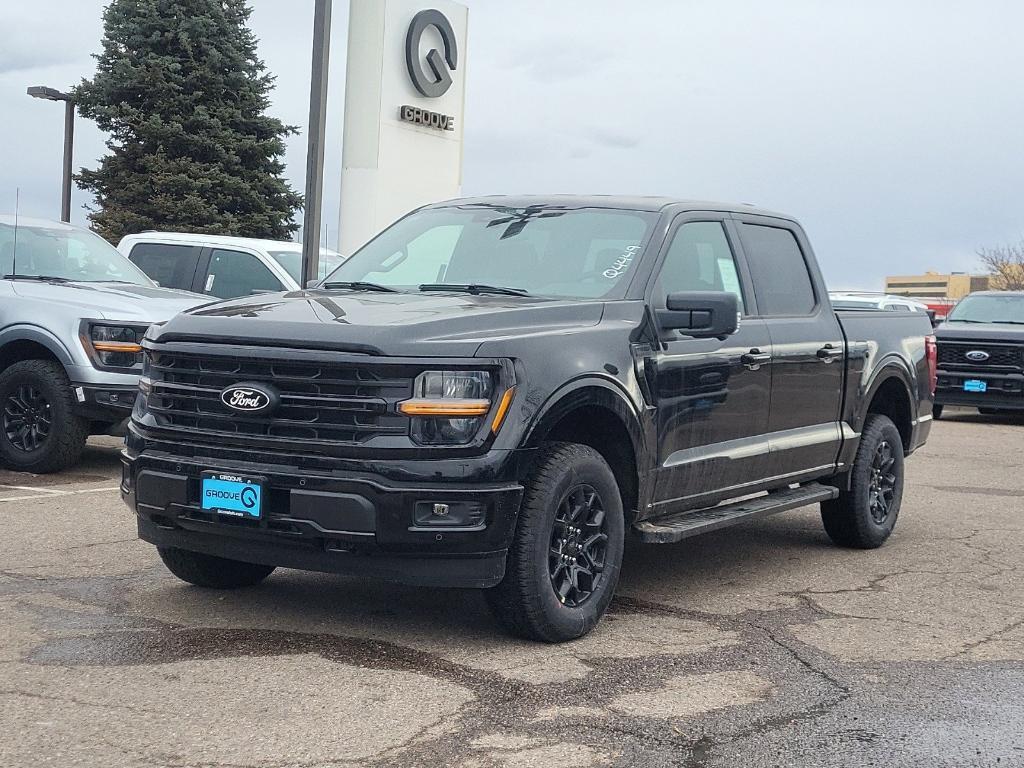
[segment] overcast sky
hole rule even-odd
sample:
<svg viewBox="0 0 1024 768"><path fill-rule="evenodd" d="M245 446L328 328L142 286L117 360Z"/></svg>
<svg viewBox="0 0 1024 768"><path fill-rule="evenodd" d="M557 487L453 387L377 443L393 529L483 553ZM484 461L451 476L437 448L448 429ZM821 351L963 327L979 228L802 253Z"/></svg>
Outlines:
<svg viewBox="0 0 1024 768"><path fill-rule="evenodd" d="M832 287L880 288L884 274L977 269L975 248L1024 238L1024 44L1024 4L1018 0L849 0L735 0L559 0L470 0L464 193L543 192L641 193L747 202L795 214L808 230ZM103 0L3 0L0 24L0 212L12 211L18 186L24 215L58 218L62 135L62 105L27 98L27 85L69 86L93 72L91 54L99 50ZM261 41L260 54L278 78L273 111L286 122L302 126L307 122L312 0L254 0L253 26ZM330 241L336 238L347 14L347 0L335 0L325 203ZM88 120L77 122L76 166L91 165L104 153L103 137ZM299 191L304 186L305 136L288 142L288 176ZM73 196L74 221L85 223L85 193Z"/></svg>

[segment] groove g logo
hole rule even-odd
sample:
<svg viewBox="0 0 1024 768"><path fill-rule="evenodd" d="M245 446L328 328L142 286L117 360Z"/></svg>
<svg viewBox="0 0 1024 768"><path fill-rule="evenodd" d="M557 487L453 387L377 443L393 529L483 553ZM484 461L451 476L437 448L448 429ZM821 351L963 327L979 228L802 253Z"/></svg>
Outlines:
<svg viewBox="0 0 1024 768"><path fill-rule="evenodd" d="M240 496L241 503L248 509L252 509L256 507L258 500L258 495L255 489L250 486L248 486L242 489Z"/></svg>
<svg viewBox="0 0 1024 768"><path fill-rule="evenodd" d="M437 9L429 9L418 12L414 17L408 30L406 42L406 62L410 78L417 91L425 97L436 98L445 94L451 86L453 81L450 73L457 69L458 57L457 40L453 29L447 18ZM430 27L436 27L441 37L444 49L443 59L438 49L433 49L427 54L425 62L429 69L429 73L425 70L419 54L421 41L424 33Z"/></svg>

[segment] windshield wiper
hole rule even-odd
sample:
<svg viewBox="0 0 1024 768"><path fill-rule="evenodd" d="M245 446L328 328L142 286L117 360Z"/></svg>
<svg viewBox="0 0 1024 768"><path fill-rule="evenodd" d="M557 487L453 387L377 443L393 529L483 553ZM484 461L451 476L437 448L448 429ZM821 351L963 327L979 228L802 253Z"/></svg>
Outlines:
<svg viewBox="0 0 1024 768"><path fill-rule="evenodd" d="M1011 324L1024 325L1024 321L1002 320L993 320L992 323L995 324Z"/></svg>
<svg viewBox="0 0 1024 768"><path fill-rule="evenodd" d="M376 292L399 293L398 289L370 282L356 281L325 282L320 288L329 289L343 289L361 291Z"/></svg>
<svg viewBox="0 0 1024 768"><path fill-rule="evenodd" d="M63 277L46 275L7 274L3 276L3 279L8 280L30 280L50 282L63 283L72 282L68 279Z"/></svg>
<svg viewBox="0 0 1024 768"><path fill-rule="evenodd" d="M525 296L529 295L527 291L523 289L485 285L486 284L438 284L424 284L419 286L419 291L448 291L469 293L475 295L486 293L493 294L516 296Z"/></svg>

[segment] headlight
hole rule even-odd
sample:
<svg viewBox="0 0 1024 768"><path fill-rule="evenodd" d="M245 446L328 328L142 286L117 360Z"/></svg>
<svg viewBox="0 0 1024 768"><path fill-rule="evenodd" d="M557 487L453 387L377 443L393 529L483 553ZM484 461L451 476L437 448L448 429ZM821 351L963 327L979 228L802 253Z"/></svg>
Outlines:
<svg viewBox="0 0 1024 768"><path fill-rule="evenodd" d="M483 420L492 407L491 397L493 388L491 373L483 371L426 371L419 375L414 382L413 398L399 404L398 411L411 417L410 434L414 441L423 445L459 445L471 442L480 429Z"/></svg>
<svg viewBox="0 0 1024 768"><path fill-rule="evenodd" d="M141 342L149 326L107 324L103 323L85 323L82 335L83 344L97 367L128 370L134 368L142 362L142 351Z"/></svg>

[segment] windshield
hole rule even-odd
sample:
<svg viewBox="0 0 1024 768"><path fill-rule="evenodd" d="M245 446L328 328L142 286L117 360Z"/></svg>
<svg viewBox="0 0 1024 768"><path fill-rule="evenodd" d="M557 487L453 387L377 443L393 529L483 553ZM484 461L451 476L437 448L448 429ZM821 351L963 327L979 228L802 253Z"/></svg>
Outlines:
<svg viewBox="0 0 1024 768"><path fill-rule="evenodd" d="M301 264L302 256L301 251L268 251L269 255L286 270L296 283L301 284ZM317 278L322 279L343 263L344 259L337 252L322 250L319 257Z"/></svg>
<svg viewBox="0 0 1024 768"><path fill-rule="evenodd" d="M363 282L415 292L420 285L477 285L519 289L534 295L577 298L621 298L658 213L600 208L570 208L552 204L515 208L492 204L470 204L417 211L394 224L357 252L328 277L328 282Z"/></svg>
<svg viewBox="0 0 1024 768"><path fill-rule="evenodd" d="M63 227L18 226L16 233L14 225L0 224L0 275L16 275L32 277L48 277L81 282L125 282L146 286L154 286L153 282L112 246L100 237L89 231Z"/></svg>
<svg viewBox="0 0 1024 768"><path fill-rule="evenodd" d="M991 294L971 295L961 300L947 317L947 321L954 321L984 323L999 323L1024 324L1024 295L1018 294L997 295Z"/></svg>

